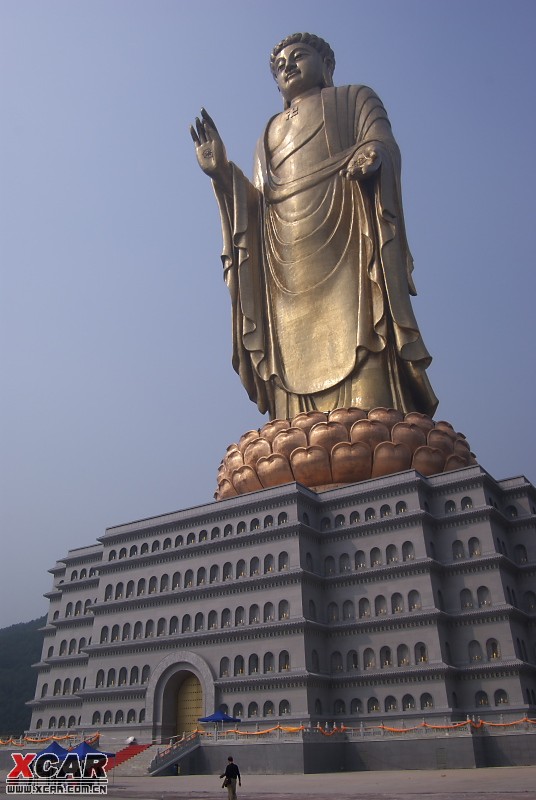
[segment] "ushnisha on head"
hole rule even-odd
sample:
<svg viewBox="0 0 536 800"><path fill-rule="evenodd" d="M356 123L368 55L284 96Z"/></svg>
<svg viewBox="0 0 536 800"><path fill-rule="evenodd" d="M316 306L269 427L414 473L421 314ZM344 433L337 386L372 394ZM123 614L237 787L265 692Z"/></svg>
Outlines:
<svg viewBox="0 0 536 800"><path fill-rule="evenodd" d="M297 98L311 91L318 91L323 88L333 86L333 74L335 66L335 59L334 54L329 44L319 37L308 33L295 33L285 38L274 47L270 57L270 69L287 106Z"/></svg>

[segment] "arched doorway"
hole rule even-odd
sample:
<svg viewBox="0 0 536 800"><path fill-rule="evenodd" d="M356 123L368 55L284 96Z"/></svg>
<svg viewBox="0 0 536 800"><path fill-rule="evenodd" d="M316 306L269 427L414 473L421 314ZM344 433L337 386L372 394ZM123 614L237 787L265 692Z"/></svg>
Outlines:
<svg viewBox="0 0 536 800"><path fill-rule="evenodd" d="M199 717L203 716L203 691L199 677L187 669L180 669L171 674L165 684L162 700L162 725L161 732L164 740L184 733L189 734L197 727Z"/></svg>

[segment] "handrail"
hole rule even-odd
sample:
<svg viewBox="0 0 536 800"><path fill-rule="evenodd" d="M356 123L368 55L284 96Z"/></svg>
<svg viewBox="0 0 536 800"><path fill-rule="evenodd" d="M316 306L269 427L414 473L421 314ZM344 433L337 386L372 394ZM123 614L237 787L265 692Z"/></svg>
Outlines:
<svg viewBox="0 0 536 800"><path fill-rule="evenodd" d="M156 774L172 764L179 758L187 754L196 748L200 743L200 737L197 731L174 742L156 755L151 762L148 771L151 775Z"/></svg>

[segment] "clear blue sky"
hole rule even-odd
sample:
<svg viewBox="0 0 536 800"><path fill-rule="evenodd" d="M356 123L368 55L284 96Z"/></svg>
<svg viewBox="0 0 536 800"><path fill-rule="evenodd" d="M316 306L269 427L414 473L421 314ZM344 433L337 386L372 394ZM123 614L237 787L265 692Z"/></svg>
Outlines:
<svg viewBox="0 0 536 800"><path fill-rule="evenodd" d="M535 357L535 118L536 4L531 0L414 0L258 2L251 0L194 3L176 0L0 0L0 340L2 367L0 465L2 557L0 565L0 626L42 615L51 577L46 571L67 549L92 543L108 526L206 502L212 498L218 464L228 444L263 421L232 370L229 299L221 277L219 220L210 184L197 166L187 127L203 104L216 120L230 155L249 175L255 141L281 102L266 64L271 47L288 33L306 29L328 39L336 53L335 82L370 84L384 100L403 155L403 186L408 236L415 260L416 316L434 361L429 374L441 402L437 415L465 433L483 466L497 479L522 474L536 481Z"/></svg>

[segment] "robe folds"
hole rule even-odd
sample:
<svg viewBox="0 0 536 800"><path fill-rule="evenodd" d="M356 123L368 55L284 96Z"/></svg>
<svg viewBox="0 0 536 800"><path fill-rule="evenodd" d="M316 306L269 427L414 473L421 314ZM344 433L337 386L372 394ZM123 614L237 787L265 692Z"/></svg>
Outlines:
<svg viewBox="0 0 536 800"><path fill-rule="evenodd" d="M301 411L356 406L366 409L381 406L397 408L405 413L415 410L432 415L438 403L425 372L431 360L422 340L409 298L415 292L411 275L413 266L406 239L400 189L400 154L382 103L372 90L363 85L323 88L314 114L302 117L274 146L273 135L269 146L270 121L257 147L254 182L250 182L232 163L232 197L214 184L221 215L224 277L232 298L233 366L252 400L272 418L289 418ZM365 180L349 180L339 174L363 146L372 146L380 159L380 167Z"/></svg>

